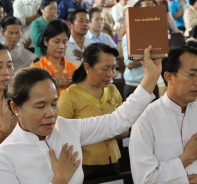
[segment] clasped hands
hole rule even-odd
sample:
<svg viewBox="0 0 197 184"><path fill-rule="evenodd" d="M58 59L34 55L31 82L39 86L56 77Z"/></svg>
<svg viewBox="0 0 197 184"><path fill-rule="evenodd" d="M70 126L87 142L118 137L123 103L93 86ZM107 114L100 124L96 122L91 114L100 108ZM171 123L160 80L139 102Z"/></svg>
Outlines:
<svg viewBox="0 0 197 184"><path fill-rule="evenodd" d="M72 81L72 77L68 77L67 74L68 73L62 73L64 74L60 76L60 74L58 70L55 71L55 76L54 77L57 83L58 87L69 86L70 85Z"/></svg>

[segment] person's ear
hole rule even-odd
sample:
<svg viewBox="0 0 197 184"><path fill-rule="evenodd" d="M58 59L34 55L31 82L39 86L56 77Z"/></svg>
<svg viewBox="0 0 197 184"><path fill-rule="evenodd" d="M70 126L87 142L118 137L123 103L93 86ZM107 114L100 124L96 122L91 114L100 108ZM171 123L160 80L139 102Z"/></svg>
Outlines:
<svg viewBox="0 0 197 184"><path fill-rule="evenodd" d="M17 105L12 101L10 103L10 107L13 113L18 117L19 114Z"/></svg>
<svg viewBox="0 0 197 184"><path fill-rule="evenodd" d="M167 82L169 86L170 85L172 84L172 76L175 75L171 73L166 71L164 74L164 78Z"/></svg>
<svg viewBox="0 0 197 184"><path fill-rule="evenodd" d="M45 46L47 47L48 45L48 40L47 42L46 38L45 36L43 41Z"/></svg>
<svg viewBox="0 0 197 184"><path fill-rule="evenodd" d="M67 21L67 24L70 30L72 27L72 23L69 21Z"/></svg>
<svg viewBox="0 0 197 184"><path fill-rule="evenodd" d="M91 68L89 64L85 62L84 64L84 68L87 74L91 72Z"/></svg>

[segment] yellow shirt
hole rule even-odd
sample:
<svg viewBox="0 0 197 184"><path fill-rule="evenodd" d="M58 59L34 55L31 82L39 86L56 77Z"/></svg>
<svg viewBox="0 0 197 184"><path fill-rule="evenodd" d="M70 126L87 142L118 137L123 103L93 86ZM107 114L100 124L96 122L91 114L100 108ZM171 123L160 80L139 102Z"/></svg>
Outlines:
<svg viewBox="0 0 197 184"><path fill-rule="evenodd" d="M120 94L115 85L111 84L108 87L104 88L104 92L102 98L99 100L92 95L87 92L77 85L73 84L66 89L61 91L59 99L59 109L60 107L59 115L66 118L73 119L85 118L90 117L98 116L106 114L111 113L122 103L122 98ZM112 163L116 163L120 157L120 151L118 147L117 141L114 139L108 142L108 140L94 144L82 147L83 159L83 165L104 165Z"/></svg>

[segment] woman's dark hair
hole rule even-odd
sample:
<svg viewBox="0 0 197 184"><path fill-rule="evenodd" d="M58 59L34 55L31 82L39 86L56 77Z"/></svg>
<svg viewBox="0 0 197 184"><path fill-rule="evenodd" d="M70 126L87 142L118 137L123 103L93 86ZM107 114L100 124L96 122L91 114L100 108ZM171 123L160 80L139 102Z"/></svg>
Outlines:
<svg viewBox="0 0 197 184"><path fill-rule="evenodd" d="M0 44L0 51L3 50L8 50L6 51L10 52L8 47L7 46L2 44L1 42Z"/></svg>
<svg viewBox="0 0 197 184"><path fill-rule="evenodd" d="M69 29L67 25L63 20L57 19L58 20L53 20L48 23L45 28L43 32L40 46L41 51L43 55L46 55L47 53L47 48L44 43L44 39L48 42L50 39L64 32L67 34L69 40L70 34L70 33Z"/></svg>
<svg viewBox="0 0 197 184"><path fill-rule="evenodd" d="M16 25L14 24L21 26L22 28L22 25L20 21L20 20L13 16L7 16L3 17L3 18L1 22L1 25L2 29L6 30L7 28L7 26L12 25Z"/></svg>
<svg viewBox="0 0 197 184"><path fill-rule="evenodd" d="M162 59L162 70L161 75L163 79L166 86L167 86L167 82L164 77L164 73L167 72L174 73L175 75L178 71L181 65L180 56L184 54L184 53L188 53L197 55L197 49L192 47L186 46L179 46L181 47L174 48L169 51L168 57Z"/></svg>
<svg viewBox="0 0 197 184"><path fill-rule="evenodd" d="M76 69L73 75L72 79L72 83L78 83L82 81L86 78L87 74L84 67L84 63L88 63L90 67L92 67L93 68L95 64L99 62L101 52L102 53L112 54L115 57L117 57L119 54L117 49L113 48L106 44L97 42L98 43L93 43L89 45L88 45L83 54L83 61L81 65L80 65L78 69Z"/></svg>
<svg viewBox="0 0 197 184"><path fill-rule="evenodd" d="M47 80L47 79L51 80L53 84L57 87L56 83L52 76L49 73L49 72L43 69L35 67L27 67L29 68L24 68L15 73L14 75L7 84L5 89L4 92L4 96L7 101L8 105L11 111L10 104L10 102L13 101L18 107L22 106L24 102L25 102L29 99L29 95L32 88L35 84L41 81Z"/></svg>
<svg viewBox="0 0 197 184"><path fill-rule="evenodd" d="M42 0L41 3L39 10L38 8L38 13L41 17L42 15L41 9L43 9L47 6L50 5L51 2L56 2L57 4L57 1L55 0Z"/></svg>

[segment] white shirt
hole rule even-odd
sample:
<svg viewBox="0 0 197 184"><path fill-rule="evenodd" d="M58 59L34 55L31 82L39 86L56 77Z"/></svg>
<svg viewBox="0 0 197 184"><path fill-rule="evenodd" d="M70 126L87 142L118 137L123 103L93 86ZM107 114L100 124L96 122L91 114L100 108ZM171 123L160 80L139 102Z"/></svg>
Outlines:
<svg viewBox="0 0 197 184"><path fill-rule="evenodd" d="M85 36L90 40L95 43L96 42L98 42L106 44L110 46L111 47L116 48L117 46L114 41L108 34L100 32L97 38L89 29L87 33Z"/></svg>
<svg viewBox="0 0 197 184"><path fill-rule="evenodd" d="M21 44L29 35L30 37L31 24L27 25L26 24L26 18L32 16L37 13L38 8L40 7L41 1L42 0L36 0L32 1L28 0L15 0L13 4L13 11L14 9L13 15L21 21L23 28L23 32L21 40Z"/></svg>
<svg viewBox="0 0 197 184"><path fill-rule="evenodd" d="M197 161L194 162L185 169L179 157L183 152L184 148L186 144L193 134L197 132L197 101L188 104L186 111L186 114L182 113L181 107L176 104L169 99L166 93L163 97L149 105L135 124L132 128L132 133L130 139L130 143L129 147L131 167L134 183L139 184L189 184L187 177L187 175L193 174L197 174Z"/></svg>
<svg viewBox="0 0 197 184"><path fill-rule="evenodd" d="M133 7L137 1L138 0L128 0L127 3L127 4L129 7Z"/></svg>
<svg viewBox="0 0 197 184"><path fill-rule="evenodd" d="M79 66L81 65L82 61L77 60L75 56L73 55L73 51L76 49L82 51L83 53L85 49L89 44L93 43L92 41L85 37L84 36L84 41L82 49L78 46L76 42L72 36L71 34L70 37L71 38L69 38L66 51L65 56L68 60L75 63Z"/></svg>
<svg viewBox="0 0 197 184"><path fill-rule="evenodd" d="M190 8L185 9L183 16L185 26L186 30L185 30L184 34L187 38L189 35L189 33L196 24L197 26L197 10L192 6L188 7Z"/></svg>
<svg viewBox="0 0 197 184"><path fill-rule="evenodd" d="M118 107L116 111L111 114L84 119L65 119L61 117L58 117L55 127L51 135L46 137L46 141L39 141L38 137L35 134L22 130L18 124L10 135L0 146L0 183L5 184L50 184L54 176L51 165L49 154L49 147L53 148L58 159L63 145L67 143L74 146L73 152L78 151L79 153L77 159L82 159L82 153L81 146L87 145L102 141L113 137L127 130L136 120L145 108L153 99L153 95L148 94L140 85L136 91L132 94L122 106ZM83 181L83 176L82 165L80 165L68 184L81 184Z"/></svg>
<svg viewBox="0 0 197 184"><path fill-rule="evenodd" d="M115 24L114 25L114 29L115 29L119 27L122 20L123 18L124 20L124 11L127 6L124 6L119 3L118 3L112 7L112 17Z"/></svg>

